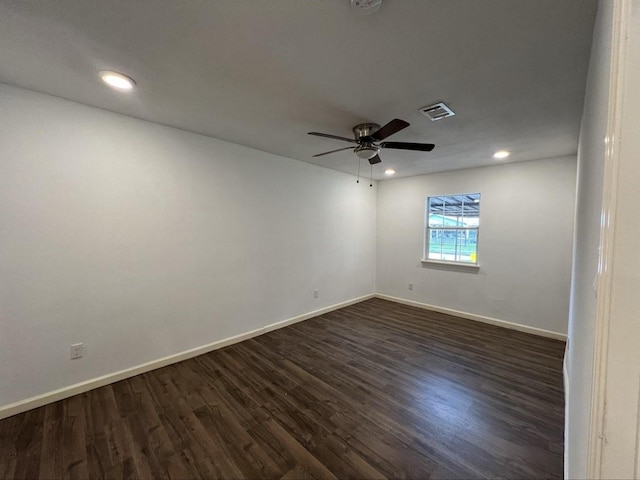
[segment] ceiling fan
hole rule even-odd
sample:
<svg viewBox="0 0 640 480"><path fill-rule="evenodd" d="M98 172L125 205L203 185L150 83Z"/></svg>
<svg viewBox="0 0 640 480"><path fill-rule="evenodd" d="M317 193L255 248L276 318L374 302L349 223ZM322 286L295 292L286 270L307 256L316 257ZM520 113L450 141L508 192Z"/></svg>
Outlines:
<svg viewBox="0 0 640 480"><path fill-rule="evenodd" d="M402 142L383 142L381 141L409 126L409 123L400 119L394 119L382 127L374 123L365 123L357 125L353 128L355 139L354 139L318 132L307 132L311 135L335 139L357 144L357 145L338 149L314 155L312 157L317 157L326 155L349 149L353 149L358 157L362 159L368 160L371 165L382 163L378 154L382 148L431 152L435 146L434 144Z"/></svg>

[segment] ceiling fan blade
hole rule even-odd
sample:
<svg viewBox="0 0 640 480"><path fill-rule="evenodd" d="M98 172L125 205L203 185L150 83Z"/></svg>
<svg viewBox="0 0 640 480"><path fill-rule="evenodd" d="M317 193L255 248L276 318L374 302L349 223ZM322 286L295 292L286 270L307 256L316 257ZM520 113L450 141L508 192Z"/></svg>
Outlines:
<svg viewBox="0 0 640 480"><path fill-rule="evenodd" d="M382 162L381 158L376 154L375 156L369 159L369 163L372 165L377 164Z"/></svg>
<svg viewBox="0 0 640 480"><path fill-rule="evenodd" d="M329 138L346 141L352 143L358 143L356 140L344 137L318 132L308 132L309 135L311 135Z"/></svg>
<svg viewBox="0 0 640 480"><path fill-rule="evenodd" d="M410 124L404 120L398 119L394 119L382 127L370 136L371 138L378 141L382 140L392 135L409 126Z"/></svg>
<svg viewBox="0 0 640 480"><path fill-rule="evenodd" d="M314 157L318 157L334 153L345 150L353 149L356 147L345 147L343 148L342 148L326 152L314 155L312 156Z"/></svg>
<svg viewBox="0 0 640 480"><path fill-rule="evenodd" d="M434 149L435 145L433 144L416 143L406 142L384 142L379 145L383 148L387 148L405 150L424 151L428 152Z"/></svg>

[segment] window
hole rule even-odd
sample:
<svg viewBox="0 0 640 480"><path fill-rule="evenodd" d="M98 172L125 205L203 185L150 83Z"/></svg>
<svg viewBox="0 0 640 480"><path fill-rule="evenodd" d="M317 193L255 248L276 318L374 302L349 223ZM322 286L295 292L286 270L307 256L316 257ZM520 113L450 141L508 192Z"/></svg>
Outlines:
<svg viewBox="0 0 640 480"><path fill-rule="evenodd" d="M473 265L477 265L478 261L477 254L479 226L480 198L480 193L428 197L426 201L426 223L424 260L430 260Z"/></svg>

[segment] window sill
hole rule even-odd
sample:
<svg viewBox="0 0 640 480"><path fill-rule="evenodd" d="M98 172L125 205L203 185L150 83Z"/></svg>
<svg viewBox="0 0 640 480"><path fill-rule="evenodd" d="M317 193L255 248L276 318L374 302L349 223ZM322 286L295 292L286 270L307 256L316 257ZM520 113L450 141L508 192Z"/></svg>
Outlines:
<svg viewBox="0 0 640 480"><path fill-rule="evenodd" d="M460 269L476 271L480 270L480 265L476 264L471 264L454 262L450 262L437 260L425 259L421 259L421 263L425 266L452 267L450 268L455 269Z"/></svg>

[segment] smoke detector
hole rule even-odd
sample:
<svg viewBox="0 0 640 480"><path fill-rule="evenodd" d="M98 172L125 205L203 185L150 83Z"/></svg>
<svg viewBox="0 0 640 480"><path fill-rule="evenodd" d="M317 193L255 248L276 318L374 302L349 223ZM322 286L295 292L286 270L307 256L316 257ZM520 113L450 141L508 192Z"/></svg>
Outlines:
<svg viewBox="0 0 640 480"><path fill-rule="evenodd" d="M447 117L454 116L455 112L443 102L420 108L419 111L428 118L432 121L440 120Z"/></svg>
<svg viewBox="0 0 640 480"><path fill-rule="evenodd" d="M353 12L359 15L368 15L372 14L376 12L381 8L382 0L350 0L352 13Z"/></svg>

